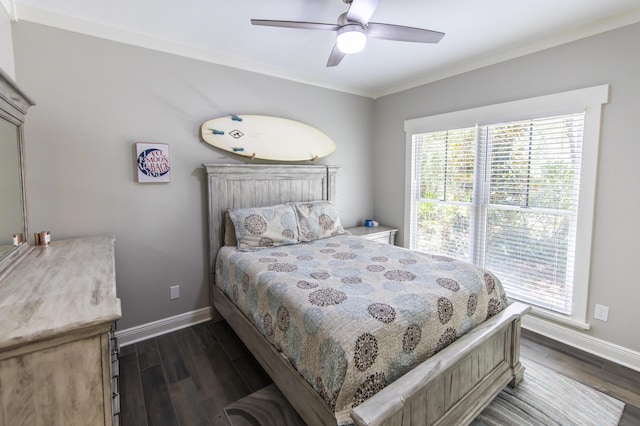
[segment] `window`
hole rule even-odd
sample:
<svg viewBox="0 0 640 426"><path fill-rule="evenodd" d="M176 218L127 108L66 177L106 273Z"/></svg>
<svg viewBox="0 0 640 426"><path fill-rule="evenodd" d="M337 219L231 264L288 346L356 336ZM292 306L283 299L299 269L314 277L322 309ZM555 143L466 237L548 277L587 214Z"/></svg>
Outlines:
<svg viewBox="0 0 640 426"><path fill-rule="evenodd" d="M501 278L508 296L535 306L537 311L585 329L591 233L601 104L607 101L608 85L593 88L407 121L404 126L408 136L409 181L407 201L409 240L412 249L447 255L467 260L490 269Z"/></svg>

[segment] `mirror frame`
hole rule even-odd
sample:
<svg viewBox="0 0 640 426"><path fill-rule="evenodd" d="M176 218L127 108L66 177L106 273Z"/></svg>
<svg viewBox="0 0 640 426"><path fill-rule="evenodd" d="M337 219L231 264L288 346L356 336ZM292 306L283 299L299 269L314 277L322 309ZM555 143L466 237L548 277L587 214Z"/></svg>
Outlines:
<svg viewBox="0 0 640 426"><path fill-rule="evenodd" d="M11 265L20 259L26 253L30 246L27 222L27 209L25 185L24 134L23 127L28 108L36 104L26 94L19 89L13 79L9 76L0 68L0 118L9 122L17 126L17 131L20 174L20 182L22 194L22 231L24 234L24 241L14 250L0 260L0 278L11 269Z"/></svg>

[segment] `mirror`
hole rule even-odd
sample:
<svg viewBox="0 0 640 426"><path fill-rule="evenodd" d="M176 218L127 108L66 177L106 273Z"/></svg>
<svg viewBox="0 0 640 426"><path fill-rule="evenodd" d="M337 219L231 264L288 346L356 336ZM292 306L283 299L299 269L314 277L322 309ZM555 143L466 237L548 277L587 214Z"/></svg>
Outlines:
<svg viewBox="0 0 640 426"><path fill-rule="evenodd" d="M0 231L0 274L28 248L28 237L26 223L26 210L23 180L22 135L22 127L28 106L35 104L20 91L12 80L0 68ZM13 237L18 234L18 238Z"/></svg>
<svg viewBox="0 0 640 426"><path fill-rule="evenodd" d="M0 217L3 219L0 222L0 259L10 252L14 248L13 239L13 235L22 233L24 236L24 229L22 203L23 205L20 163L20 155L18 143L18 132L17 126L7 121L2 120L0 123L0 194L2 194L2 203L0 203Z"/></svg>

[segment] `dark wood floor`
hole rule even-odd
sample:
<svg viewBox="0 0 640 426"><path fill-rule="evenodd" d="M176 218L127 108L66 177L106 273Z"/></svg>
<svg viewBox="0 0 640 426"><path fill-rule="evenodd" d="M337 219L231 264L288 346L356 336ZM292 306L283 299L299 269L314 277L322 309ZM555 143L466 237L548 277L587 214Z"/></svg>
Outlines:
<svg viewBox="0 0 640 426"><path fill-rule="evenodd" d="M268 377L225 322L201 324L121 348L120 357L121 424L125 426L194 425L229 425L223 411L225 406L271 383ZM620 426L640 425L640 373L523 330L522 353L523 363L531 359L627 403Z"/></svg>

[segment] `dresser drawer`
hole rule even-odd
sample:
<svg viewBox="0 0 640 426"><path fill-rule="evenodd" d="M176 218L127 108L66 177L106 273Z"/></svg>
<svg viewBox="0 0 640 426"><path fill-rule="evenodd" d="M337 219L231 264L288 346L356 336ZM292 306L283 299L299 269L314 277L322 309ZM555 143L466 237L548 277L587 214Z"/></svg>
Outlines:
<svg viewBox="0 0 640 426"><path fill-rule="evenodd" d="M119 350L117 340L114 333L113 327L109 334L110 371L111 389L112 396L111 400L112 410L112 424L115 426L120 424L120 400L119 377L119 358L118 360Z"/></svg>

